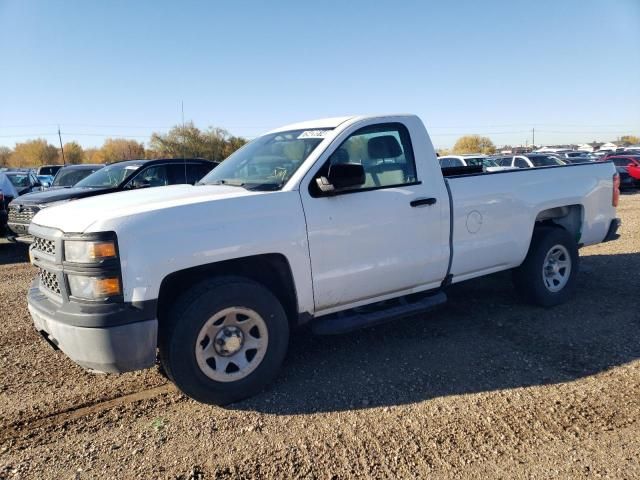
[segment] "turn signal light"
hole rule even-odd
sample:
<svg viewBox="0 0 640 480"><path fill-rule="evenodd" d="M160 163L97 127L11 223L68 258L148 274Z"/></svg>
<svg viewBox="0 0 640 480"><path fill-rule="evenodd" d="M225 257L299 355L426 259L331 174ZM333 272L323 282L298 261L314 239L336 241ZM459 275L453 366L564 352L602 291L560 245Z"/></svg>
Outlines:
<svg viewBox="0 0 640 480"><path fill-rule="evenodd" d="M612 201L612 205L613 207L617 207L619 202L620 190L620 177L618 173L613 174L613 184Z"/></svg>
<svg viewBox="0 0 640 480"><path fill-rule="evenodd" d="M121 295L122 293L120 281L118 277L96 277L90 276L69 274L67 277L71 295L74 297L90 300L100 300L111 297Z"/></svg>
<svg viewBox="0 0 640 480"><path fill-rule="evenodd" d="M94 289L96 296L110 296L119 295L121 292L119 278L102 278L96 280L96 283Z"/></svg>
<svg viewBox="0 0 640 480"><path fill-rule="evenodd" d="M90 258L95 259L108 258L116 256L115 244L111 241L108 242L92 243L92 252L90 252Z"/></svg>
<svg viewBox="0 0 640 480"><path fill-rule="evenodd" d="M94 263L103 260L112 259L117 257L116 245L114 240L103 241L89 240L65 240L65 258L67 262L84 263Z"/></svg>

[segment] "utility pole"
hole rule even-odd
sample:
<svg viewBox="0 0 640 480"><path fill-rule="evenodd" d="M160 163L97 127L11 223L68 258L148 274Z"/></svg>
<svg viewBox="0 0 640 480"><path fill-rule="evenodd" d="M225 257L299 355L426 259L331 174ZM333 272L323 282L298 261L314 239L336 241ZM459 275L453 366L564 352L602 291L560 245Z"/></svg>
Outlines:
<svg viewBox="0 0 640 480"><path fill-rule="evenodd" d="M62 157L63 159L63 165L66 165L65 157L61 137L60 127L58 125L58 132L60 144Z"/></svg>
<svg viewBox="0 0 640 480"><path fill-rule="evenodd" d="M535 128L532 128L532 146L535 146Z"/></svg>
<svg viewBox="0 0 640 480"><path fill-rule="evenodd" d="M182 152L183 164L184 170L185 182L187 182L187 173L185 149L186 143L185 121L184 120L184 102L185 101L181 100L181 112L182 132L183 142L182 148Z"/></svg>

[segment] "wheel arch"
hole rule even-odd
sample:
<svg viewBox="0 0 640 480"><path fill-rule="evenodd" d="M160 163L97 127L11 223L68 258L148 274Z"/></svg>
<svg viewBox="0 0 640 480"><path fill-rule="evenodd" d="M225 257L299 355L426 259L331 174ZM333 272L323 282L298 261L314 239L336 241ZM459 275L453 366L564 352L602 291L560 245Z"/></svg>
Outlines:
<svg viewBox="0 0 640 480"><path fill-rule="evenodd" d="M245 277L259 283L270 290L278 299L282 305L289 321L290 326L295 326L301 323L298 314L298 303L294 279L290 265L286 257L278 253L270 253L244 257L196 266L174 272L168 275L162 280L159 291L157 312L158 320L161 326L172 303L184 292L198 283L209 278L228 275Z"/></svg>
<svg viewBox="0 0 640 480"><path fill-rule="evenodd" d="M579 245L582 233L582 229L584 218L584 207L579 204L572 204L544 209L537 214L534 225L534 229L544 226L555 227L559 227L564 229L569 232Z"/></svg>

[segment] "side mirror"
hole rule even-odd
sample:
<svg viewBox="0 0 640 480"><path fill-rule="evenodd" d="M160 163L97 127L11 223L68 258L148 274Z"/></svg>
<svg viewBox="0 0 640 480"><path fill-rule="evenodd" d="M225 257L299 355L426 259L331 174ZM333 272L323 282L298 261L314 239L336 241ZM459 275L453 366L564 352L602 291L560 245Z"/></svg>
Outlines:
<svg viewBox="0 0 640 480"><path fill-rule="evenodd" d="M325 193L329 193L341 190L360 186L365 183L365 172L362 164L348 163L335 164L330 166L327 177L321 177L316 180L320 190Z"/></svg>

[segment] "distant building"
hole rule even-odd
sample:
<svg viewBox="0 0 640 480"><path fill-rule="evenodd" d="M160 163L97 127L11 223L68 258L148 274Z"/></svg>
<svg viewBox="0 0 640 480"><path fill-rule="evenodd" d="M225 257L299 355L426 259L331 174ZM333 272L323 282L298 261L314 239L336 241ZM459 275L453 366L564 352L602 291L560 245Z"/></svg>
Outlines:
<svg viewBox="0 0 640 480"><path fill-rule="evenodd" d="M589 152L593 152L599 150L599 149L602 144L598 142L593 142L589 143L580 144L577 146L577 150L582 151Z"/></svg>
<svg viewBox="0 0 640 480"><path fill-rule="evenodd" d="M521 145L515 146L505 145L496 149L500 154L507 155L514 155L518 154L529 153L533 151L536 147L535 145Z"/></svg>
<svg viewBox="0 0 640 480"><path fill-rule="evenodd" d="M536 152L545 153L557 153L564 152L573 151L575 146L573 145L554 145L550 146L544 146L536 150Z"/></svg>
<svg viewBox="0 0 640 480"><path fill-rule="evenodd" d="M622 146L611 142L609 142L601 144L599 150L605 150L614 151L621 147Z"/></svg>

